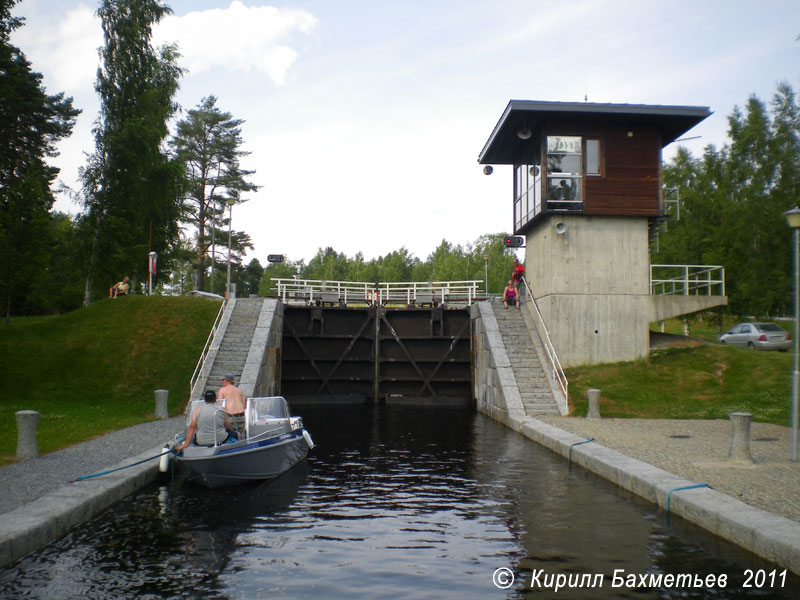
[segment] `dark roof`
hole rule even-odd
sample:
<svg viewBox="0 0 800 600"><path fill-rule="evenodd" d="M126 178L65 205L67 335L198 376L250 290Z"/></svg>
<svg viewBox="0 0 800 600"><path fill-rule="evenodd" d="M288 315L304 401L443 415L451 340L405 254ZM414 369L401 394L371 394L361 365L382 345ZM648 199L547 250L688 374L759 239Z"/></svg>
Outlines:
<svg viewBox="0 0 800 600"><path fill-rule="evenodd" d="M514 164L523 147L532 140L521 140L516 133L523 128L533 130L533 140L548 121L557 120L561 123L572 119L584 121L589 120L600 123L615 122L622 126L640 124L655 125L662 133L662 147L673 142L712 113L708 107L620 104L552 102L523 100L511 100L479 155L478 162L482 164Z"/></svg>

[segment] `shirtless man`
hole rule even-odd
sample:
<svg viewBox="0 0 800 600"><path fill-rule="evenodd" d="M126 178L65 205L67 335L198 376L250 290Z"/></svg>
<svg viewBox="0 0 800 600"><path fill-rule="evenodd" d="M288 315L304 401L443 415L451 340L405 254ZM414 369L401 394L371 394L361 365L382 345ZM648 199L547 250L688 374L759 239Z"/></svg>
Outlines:
<svg viewBox="0 0 800 600"><path fill-rule="evenodd" d="M232 415L231 422L236 426L237 430L242 431L244 427L244 420L245 400L242 391L234 385L234 377L232 373L224 373L222 380L222 385L219 390L217 396L218 400L224 400L224 405L225 411Z"/></svg>

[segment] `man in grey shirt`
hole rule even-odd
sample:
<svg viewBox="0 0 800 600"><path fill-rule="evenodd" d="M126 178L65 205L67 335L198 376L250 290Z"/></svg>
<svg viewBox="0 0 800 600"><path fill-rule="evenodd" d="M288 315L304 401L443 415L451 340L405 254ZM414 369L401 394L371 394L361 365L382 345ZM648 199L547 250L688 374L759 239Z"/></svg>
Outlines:
<svg viewBox="0 0 800 600"><path fill-rule="evenodd" d="M183 443L176 447L176 451L181 451L191 443L196 434L196 444L203 446L212 446L223 443L227 439L231 426L226 412L216 404L216 393L212 390L207 390L204 395L204 404L197 407L194 412Z"/></svg>

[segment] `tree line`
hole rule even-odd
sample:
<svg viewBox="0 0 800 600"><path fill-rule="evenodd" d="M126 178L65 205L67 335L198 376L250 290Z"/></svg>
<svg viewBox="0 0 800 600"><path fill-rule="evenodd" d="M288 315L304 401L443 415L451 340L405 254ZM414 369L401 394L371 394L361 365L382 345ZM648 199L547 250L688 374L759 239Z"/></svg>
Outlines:
<svg viewBox="0 0 800 600"><path fill-rule="evenodd" d="M333 281L355 281L375 284L385 282L464 281L484 281L490 294L500 294L511 277L514 255L503 243L504 233L482 235L476 240L463 246L443 240L424 260L415 256L404 247L388 254L367 260L360 252L351 258L330 248L320 249L307 264L304 260L275 263L265 268L256 293L267 295L274 291L273 278L292 278Z"/></svg>
<svg viewBox="0 0 800 600"><path fill-rule="evenodd" d="M666 223L666 230L658 235L658 250L653 253L652 262L659 264L697 264L725 266L727 310L734 315L763 316L793 315L793 295L792 232L782 214L800 203L800 106L791 85L784 82L779 84L769 105L753 95L742 108L736 107L728 119L728 142L721 147L707 146L702 156L696 158L683 147L664 169L665 188L679 197L679 220Z"/></svg>

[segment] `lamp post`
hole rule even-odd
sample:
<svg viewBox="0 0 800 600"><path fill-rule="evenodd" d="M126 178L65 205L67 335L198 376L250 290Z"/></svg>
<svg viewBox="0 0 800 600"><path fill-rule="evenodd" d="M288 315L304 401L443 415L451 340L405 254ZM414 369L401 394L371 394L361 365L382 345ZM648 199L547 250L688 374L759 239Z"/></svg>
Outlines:
<svg viewBox="0 0 800 600"><path fill-rule="evenodd" d="M226 298L230 299L231 287L231 249L232 227L232 210L233 206L236 202L236 198L227 198L226 202L229 208L229 229L228 252L227 277L226 290Z"/></svg>
<svg viewBox="0 0 800 600"><path fill-rule="evenodd" d="M488 264L489 256L484 254L483 258L485 263L485 293L488 298Z"/></svg>
<svg viewBox="0 0 800 600"><path fill-rule="evenodd" d="M798 458L798 394L800 390L799 346L800 342L800 208L796 207L783 213L787 220L788 224L794 231L794 252L793 256L794 270L794 363L792 379L791 418L791 460L797 462Z"/></svg>

